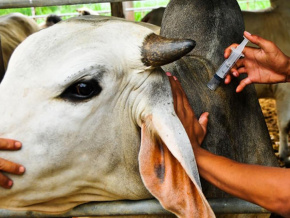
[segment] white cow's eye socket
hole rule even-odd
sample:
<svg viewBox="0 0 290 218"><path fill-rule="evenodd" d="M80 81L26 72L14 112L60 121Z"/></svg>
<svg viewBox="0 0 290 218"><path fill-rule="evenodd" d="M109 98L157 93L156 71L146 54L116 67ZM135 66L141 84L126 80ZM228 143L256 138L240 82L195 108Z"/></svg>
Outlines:
<svg viewBox="0 0 290 218"><path fill-rule="evenodd" d="M88 99L93 97L99 94L102 90L102 89L98 83L98 82L94 80L89 80L91 81L81 81L74 84L67 88L60 96L62 98L73 101L80 101Z"/></svg>

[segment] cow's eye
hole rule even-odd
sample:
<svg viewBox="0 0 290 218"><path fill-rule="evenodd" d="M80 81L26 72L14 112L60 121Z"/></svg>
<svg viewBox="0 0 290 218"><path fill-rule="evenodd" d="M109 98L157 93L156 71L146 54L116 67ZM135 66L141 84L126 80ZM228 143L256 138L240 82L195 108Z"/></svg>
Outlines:
<svg viewBox="0 0 290 218"><path fill-rule="evenodd" d="M91 81L81 81L74 84L73 84L64 91L60 96L62 98L73 101L79 101L88 99L93 97L99 94L102 90L102 89L98 83L98 82L94 80L89 80Z"/></svg>
<svg viewBox="0 0 290 218"><path fill-rule="evenodd" d="M75 90L74 91L76 95L81 96L89 96L94 92L94 88L92 84L88 83L79 83L75 85L74 88Z"/></svg>

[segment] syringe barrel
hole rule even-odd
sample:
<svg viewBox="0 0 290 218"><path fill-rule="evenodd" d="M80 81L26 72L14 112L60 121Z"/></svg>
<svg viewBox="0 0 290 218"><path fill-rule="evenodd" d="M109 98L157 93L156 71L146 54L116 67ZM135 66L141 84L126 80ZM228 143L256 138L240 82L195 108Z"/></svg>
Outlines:
<svg viewBox="0 0 290 218"><path fill-rule="evenodd" d="M233 49L231 54L228 59L226 59L218 69L215 75L214 76L207 85L211 90L215 90L223 79L225 78L228 72L233 66L241 56L243 56L242 52L247 43L248 43L248 38L247 40L244 36L244 39L240 45L237 48Z"/></svg>

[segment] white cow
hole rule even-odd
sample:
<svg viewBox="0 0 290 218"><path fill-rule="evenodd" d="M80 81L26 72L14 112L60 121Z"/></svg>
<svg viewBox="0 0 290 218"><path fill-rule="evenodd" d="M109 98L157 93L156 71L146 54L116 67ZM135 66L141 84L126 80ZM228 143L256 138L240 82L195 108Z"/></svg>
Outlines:
<svg viewBox="0 0 290 218"><path fill-rule="evenodd" d="M152 30L136 23L110 17L83 16L65 21L32 35L17 48L11 59L7 72L0 86L0 137L13 138L23 142L23 148L18 152L1 151L0 156L22 164L26 167L26 172L22 177L10 175L14 182L12 190L0 190L0 208L16 210L32 210L50 213L59 213L64 212L80 204L91 201L109 201L123 199L147 199L155 196L167 210L171 211L179 216L215 217L200 188L198 173L192 148L186 133L174 110L170 84L164 72L158 66L174 61L191 50L195 45L193 40L168 40L154 34ZM162 48L168 48L168 45L176 45L169 49L163 52ZM169 159L175 161L171 168ZM174 181L183 177L182 183ZM158 57L158 51L166 56ZM180 176L174 176L178 171Z"/></svg>

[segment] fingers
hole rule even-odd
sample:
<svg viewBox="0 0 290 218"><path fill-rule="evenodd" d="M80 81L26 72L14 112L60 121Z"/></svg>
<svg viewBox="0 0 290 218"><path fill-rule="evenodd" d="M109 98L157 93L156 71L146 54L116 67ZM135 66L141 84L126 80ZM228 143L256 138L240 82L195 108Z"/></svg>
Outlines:
<svg viewBox="0 0 290 218"><path fill-rule="evenodd" d="M205 137L208 120L208 114L207 112L202 114L198 122L198 120L197 120L193 110L190 105L186 95L180 83L175 76L172 77L170 73L166 73L169 78L169 80L171 84L172 89L172 93L174 97L174 101L175 111L186 131L193 146L194 145L200 145Z"/></svg>
<svg viewBox="0 0 290 218"><path fill-rule="evenodd" d="M174 79L171 74L172 73L167 72L166 75L168 76L170 84L171 84L173 98L174 104L174 108L176 112L177 110L178 101L180 101L180 91L178 87L178 85L174 80Z"/></svg>
<svg viewBox="0 0 290 218"><path fill-rule="evenodd" d="M191 116L195 117L195 115L190 105L186 95L180 83L176 77L171 75L168 71L167 73L166 73L169 78L170 84L171 82L172 91L174 102L174 108L176 112L179 117L181 116L185 118L187 116Z"/></svg>
<svg viewBox="0 0 290 218"><path fill-rule="evenodd" d="M230 55L232 51L232 48L236 48L238 45L239 44L235 43L231 45L225 49L224 54L224 58L227 59Z"/></svg>
<svg viewBox="0 0 290 218"><path fill-rule="evenodd" d="M0 174L0 186L4 188L9 189L12 187L13 183L13 181L8 178L8 177L1 173Z"/></svg>
<svg viewBox="0 0 290 218"><path fill-rule="evenodd" d="M208 112L204 112L203 115L202 113L199 119L199 122L204 132L205 135L207 131L208 118L209 114Z"/></svg>
<svg viewBox="0 0 290 218"><path fill-rule="evenodd" d="M255 44L264 50L267 50L267 48L271 43L272 45L272 42L261 37L256 35L252 35L252 34L246 31L244 31L244 35L248 40L254 44Z"/></svg>
<svg viewBox="0 0 290 218"><path fill-rule="evenodd" d="M231 75L229 74L227 75L226 75L225 79L224 83L225 81L225 84L229 84L231 81Z"/></svg>
<svg viewBox="0 0 290 218"><path fill-rule="evenodd" d="M16 163L11 162L7 160L0 158L0 186L1 186L5 188L11 188L14 182L5 175L1 173L1 171L13 174L20 175L24 173L25 172L25 168L21 165ZM22 146L22 144L18 141L10 139L6 139L0 138L0 150L17 150L21 148Z"/></svg>
<svg viewBox="0 0 290 218"><path fill-rule="evenodd" d="M253 35L250 33L246 31L244 31L244 35L248 40L254 44L259 45L257 46L261 47L260 44L261 46L261 42L260 42L262 38L258 37L260 36Z"/></svg>
<svg viewBox="0 0 290 218"><path fill-rule="evenodd" d="M20 175L24 173L25 169L22 165L0 158L0 171L6 171L4 172Z"/></svg>
<svg viewBox="0 0 290 218"><path fill-rule="evenodd" d="M252 83L252 82L248 77L242 80L241 81L237 88L236 87L236 91L237 93L242 91L246 86Z"/></svg>
<svg viewBox="0 0 290 218"><path fill-rule="evenodd" d="M24 167L20 165L9 161L4 159L0 158L0 173L1 171L14 174L19 175L23 174L25 172L25 168ZM4 188L11 188L14 182L5 175L1 173L0 174L0 186L2 186Z"/></svg>
<svg viewBox="0 0 290 218"><path fill-rule="evenodd" d="M226 74L225 80L225 84L229 84L231 81L232 74L234 77L239 77L239 76L241 72L240 71L240 67L237 71L236 67L235 67L231 69L229 74L227 76Z"/></svg>
<svg viewBox="0 0 290 218"><path fill-rule="evenodd" d="M0 138L0 150L16 150L20 149L22 145L21 142L10 139L6 139Z"/></svg>

